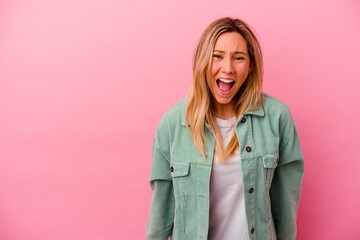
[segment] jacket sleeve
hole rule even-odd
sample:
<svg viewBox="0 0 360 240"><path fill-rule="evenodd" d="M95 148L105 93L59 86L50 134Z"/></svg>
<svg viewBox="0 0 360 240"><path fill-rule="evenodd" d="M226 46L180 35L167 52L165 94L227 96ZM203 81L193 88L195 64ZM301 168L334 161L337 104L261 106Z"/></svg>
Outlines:
<svg viewBox="0 0 360 240"><path fill-rule="evenodd" d="M289 111L288 116L284 117L286 119L280 122L280 142L278 166L275 171L270 191L272 213L274 220L278 240L289 240L296 239L296 226L297 212L301 191L301 185L304 172L304 160L301 148L297 131Z"/></svg>
<svg viewBox="0 0 360 240"><path fill-rule="evenodd" d="M151 172L149 181L152 189L152 194L149 215L146 232L146 240L167 240L171 234L173 224L175 203L173 189L172 180L170 172L169 153L169 141L167 127L164 123L165 121L163 116L154 137L152 152L152 157Z"/></svg>

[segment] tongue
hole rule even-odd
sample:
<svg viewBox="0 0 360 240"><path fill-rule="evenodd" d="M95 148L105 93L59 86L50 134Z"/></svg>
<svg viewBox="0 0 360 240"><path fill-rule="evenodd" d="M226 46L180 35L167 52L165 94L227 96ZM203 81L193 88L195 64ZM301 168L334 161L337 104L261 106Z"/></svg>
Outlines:
<svg viewBox="0 0 360 240"><path fill-rule="evenodd" d="M218 85L220 89L220 90L225 91L226 91L230 90L233 84L231 83L227 83L220 81L218 81Z"/></svg>

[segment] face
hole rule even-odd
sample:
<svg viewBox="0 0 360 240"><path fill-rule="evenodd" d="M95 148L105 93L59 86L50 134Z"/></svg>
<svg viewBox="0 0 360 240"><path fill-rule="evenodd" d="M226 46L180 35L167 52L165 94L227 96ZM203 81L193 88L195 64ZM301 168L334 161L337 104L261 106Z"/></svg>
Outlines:
<svg viewBox="0 0 360 240"><path fill-rule="evenodd" d="M247 48L246 42L242 35L236 32L227 32L220 35L215 44L213 53L211 69L211 76L209 86L215 101L215 107L217 108L233 107L234 105L233 99L246 79L250 71L250 59Z"/></svg>

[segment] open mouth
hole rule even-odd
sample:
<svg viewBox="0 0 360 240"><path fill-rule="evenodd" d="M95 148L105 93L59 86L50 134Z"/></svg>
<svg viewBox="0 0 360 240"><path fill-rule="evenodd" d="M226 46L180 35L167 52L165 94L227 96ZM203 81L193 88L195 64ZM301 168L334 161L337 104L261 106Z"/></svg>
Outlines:
<svg viewBox="0 0 360 240"><path fill-rule="evenodd" d="M216 80L217 85L218 89L221 94L229 94L233 88L235 84L235 81L233 80L231 80L219 78L219 79Z"/></svg>

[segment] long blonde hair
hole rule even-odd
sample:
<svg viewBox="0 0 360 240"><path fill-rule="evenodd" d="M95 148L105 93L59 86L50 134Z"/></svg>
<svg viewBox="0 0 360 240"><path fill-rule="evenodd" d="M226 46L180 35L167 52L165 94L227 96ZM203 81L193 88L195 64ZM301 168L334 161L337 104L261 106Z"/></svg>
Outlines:
<svg viewBox="0 0 360 240"><path fill-rule="evenodd" d="M234 19L226 17L217 20L210 24L201 35L195 50L193 58L193 80L188 92L185 116L185 121L186 127L191 134L193 142L198 150L202 155L206 162L206 150L205 123L208 123L215 137L216 145L216 152L218 156L219 162L225 162L229 157L233 155L239 146L238 140L236 136L234 127L233 135L226 149L223 148L220 134L217 126L215 120L213 97L209 88L208 82L210 78L213 51L215 43L220 35L226 32L239 32L246 41L250 60L250 67L252 70L238 92L234 97L236 102L235 107L235 111L236 119L248 111L260 108L263 104L262 81L263 83L263 69L262 52L258 41L255 35L246 23L238 19Z"/></svg>

